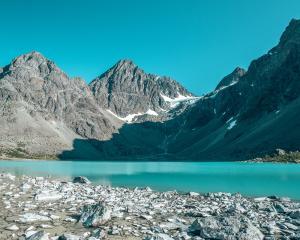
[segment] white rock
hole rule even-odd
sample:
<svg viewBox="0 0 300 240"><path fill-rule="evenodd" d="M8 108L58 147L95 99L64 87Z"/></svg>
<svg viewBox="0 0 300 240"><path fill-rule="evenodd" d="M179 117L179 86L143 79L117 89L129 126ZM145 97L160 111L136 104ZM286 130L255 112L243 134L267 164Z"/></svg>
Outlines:
<svg viewBox="0 0 300 240"><path fill-rule="evenodd" d="M64 234L60 237L64 237L61 239L72 240L81 240L81 237L76 235L70 234Z"/></svg>
<svg viewBox="0 0 300 240"><path fill-rule="evenodd" d="M26 232L30 231L34 229L34 226L31 226L24 231Z"/></svg>
<svg viewBox="0 0 300 240"><path fill-rule="evenodd" d="M30 189L31 187L32 186L26 183L25 183L21 185L21 189L24 191L26 191Z"/></svg>
<svg viewBox="0 0 300 240"><path fill-rule="evenodd" d="M30 231L26 231L25 236L27 238L28 238L38 232L39 231L32 230L28 230Z"/></svg>
<svg viewBox="0 0 300 240"><path fill-rule="evenodd" d="M193 197L194 196L199 196L201 194L194 192L189 192L189 195Z"/></svg>
<svg viewBox="0 0 300 240"><path fill-rule="evenodd" d="M19 221L23 223L39 221L48 221L52 220L48 217L33 213L26 213L22 215L20 215Z"/></svg>
<svg viewBox="0 0 300 240"><path fill-rule="evenodd" d="M71 217L68 217L64 219L64 221L69 222L77 222L77 220L76 219Z"/></svg>
<svg viewBox="0 0 300 240"><path fill-rule="evenodd" d="M4 229L11 231L15 231L19 230L19 227L17 225L14 225L7 227Z"/></svg>
<svg viewBox="0 0 300 240"><path fill-rule="evenodd" d="M174 240L173 238L168 235L163 233L158 233L160 234L156 234L153 236L148 236L145 238L143 239L146 240Z"/></svg>
<svg viewBox="0 0 300 240"><path fill-rule="evenodd" d="M41 224L40 226L45 229L49 229L54 227L51 225L45 224Z"/></svg>
<svg viewBox="0 0 300 240"><path fill-rule="evenodd" d="M56 215L50 215L50 218L53 220L58 220L60 217Z"/></svg>
<svg viewBox="0 0 300 240"><path fill-rule="evenodd" d="M5 173L7 174L3 174L3 176L11 180L15 180L16 176L13 175L9 173Z"/></svg>
<svg viewBox="0 0 300 240"><path fill-rule="evenodd" d="M153 217L149 215L141 215L141 217L147 220L151 220Z"/></svg>
<svg viewBox="0 0 300 240"><path fill-rule="evenodd" d="M58 200L62 198L62 195L57 192L45 192L38 194L35 196L35 200L38 201L54 201Z"/></svg>

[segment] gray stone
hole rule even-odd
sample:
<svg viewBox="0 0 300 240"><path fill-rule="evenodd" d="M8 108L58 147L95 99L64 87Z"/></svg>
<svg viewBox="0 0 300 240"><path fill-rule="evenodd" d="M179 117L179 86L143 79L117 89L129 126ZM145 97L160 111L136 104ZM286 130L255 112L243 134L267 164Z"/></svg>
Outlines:
<svg viewBox="0 0 300 240"><path fill-rule="evenodd" d="M300 210L297 210L290 212L290 214L289 214L291 218L298 219L300 219Z"/></svg>
<svg viewBox="0 0 300 240"><path fill-rule="evenodd" d="M189 232L193 235L199 236L203 238L222 239L233 239L256 240L262 240L264 236L261 231L252 224L249 219L242 215L235 214L237 215L221 215L223 216L200 218L196 219L190 227Z"/></svg>
<svg viewBox="0 0 300 240"><path fill-rule="evenodd" d="M59 236L58 240L81 240L84 239L79 236L71 234L64 234L60 236Z"/></svg>
<svg viewBox="0 0 300 240"><path fill-rule="evenodd" d="M162 233L157 233L159 234L156 234L152 236L147 236L143 239L146 240L173 240L175 239L166 234Z"/></svg>
<svg viewBox="0 0 300 240"><path fill-rule="evenodd" d="M96 237L94 238L102 239L106 237L106 232L102 229L95 229L95 230L91 232L91 237Z"/></svg>
<svg viewBox="0 0 300 240"><path fill-rule="evenodd" d="M39 231L33 234L27 238L25 239L28 240L48 240L49 238L47 233L46 235L44 231Z"/></svg>
<svg viewBox="0 0 300 240"><path fill-rule="evenodd" d="M274 202L274 206L277 212L280 213L284 213L288 212L288 210L283 204L276 202L275 204Z"/></svg>
<svg viewBox="0 0 300 240"><path fill-rule="evenodd" d="M82 212L79 220L84 226L89 227L96 227L101 225L105 223L110 220L111 216L111 210L107 207L104 205L100 203L92 205L86 205L82 208Z"/></svg>
<svg viewBox="0 0 300 240"><path fill-rule="evenodd" d="M287 222L283 224L285 225L285 226L290 229L295 231L299 229L298 227L290 223Z"/></svg>

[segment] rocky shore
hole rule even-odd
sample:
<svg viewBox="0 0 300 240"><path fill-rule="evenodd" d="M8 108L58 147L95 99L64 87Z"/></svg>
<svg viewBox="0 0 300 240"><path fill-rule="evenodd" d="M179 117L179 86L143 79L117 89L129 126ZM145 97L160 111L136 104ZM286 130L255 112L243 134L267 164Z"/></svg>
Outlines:
<svg viewBox="0 0 300 240"><path fill-rule="evenodd" d="M298 151L286 151L282 149L276 149L274 153L260 157L249 160L247 161L250 162L264 162L281 163L300 163L300 152Z"/></svg>
<svg viewBox="0 0 300 240"><path fill-rule="evenodd" d="M0 192L1 196L0 203L1 214L0 219L0 239L47 240L57 239L61 240L131 239L160 240L181 239L241 239L245 240L274 239L300 239L300 203L286 198L268 197L252 198L244 197L239 194L217 193L200 194L192 192L185 194L180 194L174 191L164 192L156 192L149 188L141 189L133 189L96 185L92 185L85 177L78 177L71 181L41 177L31 177L27 176L17 177L10 174L0 174Z"/></svg>

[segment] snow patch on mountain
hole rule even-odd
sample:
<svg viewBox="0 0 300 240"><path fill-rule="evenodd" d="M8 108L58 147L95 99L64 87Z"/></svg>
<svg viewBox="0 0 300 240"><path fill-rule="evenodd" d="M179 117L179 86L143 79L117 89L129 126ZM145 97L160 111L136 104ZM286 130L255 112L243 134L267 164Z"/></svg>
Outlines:
<svg viewBox="0 0 300 240"><path fill-rule="evenodd" d="M119 119L127 123L133 123L136 117L144 115L148 114L146 115L158 116L158 113L150 109L146 110L148 111L144 113L138 113L130 114L125 117L121 117L116 114L115 113L108 109L106 109L106 111L114 116Z"/></svg>
<svg viewBox="0 0 300 240"><path fill-rule="evenodd" d="M158 116L158 113L150 109L148 109L148 112L147 110L146 114L156 116Z"/></svg>
<svg viewBox="0 0 300 240"><path fill-rule="evenodd" d="M238 81L234 81L229 84L230 85L223 86L212 92L206 95L205 98L214 98L220 91L224 91L223 90L236 84Z"/></svg>
<svg viewBox="0 0 300 240"><path fill-rule="evenodd" d="M229 122L229 126L226 128L229 130L236 126L236 124L237 120L234 120Z"/></svg>
<svg viewBox="0 0 300 240"><path fill-rule="evenodd" d="M180 102L183 102L192 100L191 104L192 103L194 103L196 99L197 101L199 98L200 97L188 96L181 95L178 91L177 96L178 97L172 98L171 98L161 93L160 94L164 101L169 103L171 108L173 108L177 107Z"/></svg>

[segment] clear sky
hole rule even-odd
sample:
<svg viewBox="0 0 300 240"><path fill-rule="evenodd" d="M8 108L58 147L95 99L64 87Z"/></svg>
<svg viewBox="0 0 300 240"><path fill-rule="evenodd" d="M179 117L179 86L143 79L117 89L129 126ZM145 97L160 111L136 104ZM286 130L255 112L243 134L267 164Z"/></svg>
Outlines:
<svg viewBox="0 0 300 240"><path fill-rule="evenodd" d="M47 0L0 0L1 13L0 18L1 25L0 36L0 67L8 64L12 58L24 53L35 50L40 52L53 61L70 76L81 76L88 82L103 72L117 61L124 58L131 59L147 72L170 76L178 81L191 91L197 94L205 93L212 90L221 78L232 71L237 66L248 68L250 61L260 56L276 44L281 34L289 22L291 18L300 18L300 0L294 0Z"/></svg>

